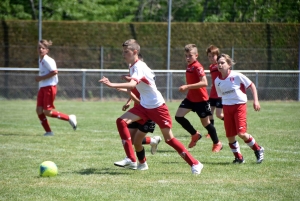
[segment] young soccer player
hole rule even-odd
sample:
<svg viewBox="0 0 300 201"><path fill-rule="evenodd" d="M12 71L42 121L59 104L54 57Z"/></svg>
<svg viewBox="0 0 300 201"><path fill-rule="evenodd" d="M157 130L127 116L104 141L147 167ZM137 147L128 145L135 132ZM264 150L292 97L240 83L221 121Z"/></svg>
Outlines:
<svg viewBox="0 0 300 201"><path fill-rule="evenodd" d="M98 81L110 87L115 88L132 88L136 87L140 94L141 98L140 104L132 108L116 120L117 127L121 138L123 146L127 156L125 159L114 163L116 166L125 167L132 169L142 169L147 165L145 156L141 157L144 153L142 152L138 153L139 165L137 166L136 158L133 149L129 131L128 130L127 125L132 122L139 121L140 123L144 123L151 118L160 128L166 143L175 149L178 153L190 166L193 174L200 174L203 166L200 162L193 157L180 141L175 138L172 132L172 119L169 113L169 111L161 94L157 89L155 82L155 76L151 69L143 62L138 59L138 54L140 50L140 47L137 41L133 39L129 39L123 43L123 56L126 62L131 65L130 70L130 75L131 79L130 82L122 83L111 83L108 78L104 77ZM143 157L143 161L139 159Z"/></svg>
<svg viewBox="0 0 300 201"><path fill-rule="evenodd" d="M38 44L38 51L40 59L39 60L39 76L35 77L36 82L39 82L39 89L38 93L37 98L36 112L40 120L43 127L46 132L43 136L53 136L54 134L51 129L48 121L46 116L54 118L57 118L61 120L68 121L75 131L77 127L76 115L68 115L55 110L54 102L57 91L58 75L57 77L58 72L55 60L48 56L49 48L53 42L45 40L40 40Z"/></svg>
<svg viewBox="0 0 300 201"><path fill-rule="evenodd" d="M140 124L137 122L133 122L129 124L128 125L129 133L130 131L132 141L136 141L139 145L138 141L139 142L142 141L140 144L150 144L151 146L151 154L153 154L154 155L157 151L158 145L161 141L161 137L159 136L150 137L145 135L149 132L153 133L155 128L155 122L151 120L148 120L144 125ZM125 92L129 94L129 98L126 103L122 108L123 111L125 111L129 108L132 101L134 102L134 106L139 105L140 103L140 94L136 88L130 90L125 88L117 88L118 91ZM124 75L120 77L125 80L130 82L131 78L129 75ZM140 52L138 55L138 59L143 62L143 58ZM143 150L143 147L139 146L136 151L138 152ZM146 136L142 139L141 136ZM130 68L131 64L130 66L129 64L129 70ZM140 132L142 133L137 133Z"/></svg>
<svg viewBox="0 0 300 201"><path fill-rule="evenodd" d="M187 92L187 96L181 103L176 113L175 119L183 128L191 134L191 141L188 146L190 149L196 145L197 141L201 139L202 135L197 131L194 128L191 124L188 119L185 118L185 115L191 111L196 112L200 119L202 124L206 129L211 136L211 140L213 141L212 152L219 152L222 148L222 143L219 141L216 130L213 124L210 123L209 116L212 115L210 108L209 99L208 94L206 89L207 81L203 66L197 61L198 55L198 51L196 45L192 44L189 44L184 47L185 53L185 57L188 65L186 71L186 84L179 87L180 92Z"/></svg>
<svg viewBox="0 0 300 201"><path fill-rule="evenodd" d="M220 53L220 52L219 48L213 45L211 45L206 49L206 53L210 64L209 68L212 82L211 83L211 88L209 96L209 101L212 115L209 116L210 121L213 126L214 124L214 114L216 110L216 115L219 119L223 120L224 118L222 107L223 107L222 102L222 100L218 95L215 88L214 83L215 78L219 75L217 60L217 58ZM210 136L211 135L207 134L206 137L209 138Z"/></svg>
<svg viewBox="0 0 300 201"><path fill-rule="evenodd" d="M246 89L249 87L253 95L253 106L255 111L260 111L260 105L258 99L257 91L255 86L249 78L242 74L231 70L231 66L235 64L228 54L222 54L217 57L218 65L218 69L221 74L215 80L215 84L218 95L222 97L224 116L224 124L226 132L226 136L229 142L229 145L235 157L233 163L244 163L244 159L240 151L240 147L238 141L234 138L237 136L244 140L245 143L253 150L257 160L257 163L261 163L264 158L264 148L259 145L254 138L254 137L247 133L247 98Z"/></svg>

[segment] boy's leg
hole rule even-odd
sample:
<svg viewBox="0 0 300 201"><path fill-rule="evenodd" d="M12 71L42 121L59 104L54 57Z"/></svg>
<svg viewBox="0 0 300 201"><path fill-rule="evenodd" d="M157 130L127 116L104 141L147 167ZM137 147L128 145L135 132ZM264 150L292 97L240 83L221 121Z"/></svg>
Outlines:
<svg viewBox="0 0 300 201"><path fill-rule="evenodd" d="M183 108L178 108L175 118L175 119L184 129L190 133L191 137L191 141L188 146L190 148L196 146L197 141L201 139L201 134L196 130L194 128L189 121L189 120L184 117L187 113L191 111L191 109Z"/></svg>

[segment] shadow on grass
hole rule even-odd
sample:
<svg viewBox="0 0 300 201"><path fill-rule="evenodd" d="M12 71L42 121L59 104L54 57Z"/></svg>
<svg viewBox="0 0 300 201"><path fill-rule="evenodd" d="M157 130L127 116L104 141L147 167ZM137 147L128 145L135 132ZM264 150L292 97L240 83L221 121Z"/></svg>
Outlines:
<svg viewBox="0 0 300 201"><path fill-rule="evenodd" d="M133 171L125 168L120 168L119 170L110 168L98 168L100 169L92 168L86 168L88 169L84 169L77 171L75 171L75 173L83 175L100 174L116 175L129 174L127 173L129 172L127 171ZM129 170L124 172L120 172L123 170Z"/></svg>

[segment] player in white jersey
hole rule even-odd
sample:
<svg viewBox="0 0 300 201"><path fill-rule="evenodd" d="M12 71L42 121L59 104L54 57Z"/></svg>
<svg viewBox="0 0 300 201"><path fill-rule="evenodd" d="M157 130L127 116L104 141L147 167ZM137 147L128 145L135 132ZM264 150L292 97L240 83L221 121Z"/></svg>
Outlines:
<svg viewBox="0 0 300 201"><path fill-rule="evenodd" d="M39 83L39 89L38 93L37 98L36 112L44 129L46 132L43 136L53 136L54 134L51 129L48 121L46 116L60 119L66 121L70 123L75 131L77 127L76 115L69 115L59 112L55 110L54 102L57 91L58 75L57 77L58 72L55 60L48 56L49 48L53 42L45 40L40 40L38 44L38 51L40 59L39 60L39 76L36 76L35 80Z"/></svg>
<svg viewBox="0 0 300 201"><path fill-rule="evenodd" d="M258 99L257 91L255 86L249 78L242 74L231 70L231 66L235 64L228 54L222 54L217 57L218 65L218 69L221 74L216 78L214 83L219 97L222 97L223 110L224 114L224 124L226 132L226 136L228 139L230 147L235 157L233 163L244 163L244 159L240 151L240 147L238 142L235 138L236 135L240 137L254 152L258 163L262 162L264 158L264 148L258 145L253 136L247 133L247 100L246 89L250 88L253 95L253 106L255 111L260 111L260 105Z"/></svg>
<svg viewBox="0 0 300 201"><path fill-rule="evenodd" d="M126 167L132 169L144 170L149 169L146 160L146 156L143 160L139 160L139 164L137 165L136 159L132 145L132 141L126 124L137 121L142 124L151 118L160 128L166 143L175 149L179 154L190 166L193 174L200 174L203 167L203 165L191 155L181 142L175 138L171 130L172 124L172 119L169 113L169 111L161 94L157 89L155 83L155 76L151 69L143 62L137 59L140 51L140 47L136 40L130 39L123 43L123 57L128 64L132 64L130 68L131 81L124 83L111 83L108 78L104 77L98 81L110 87L115 88L132 88L136 87L140 94L141 98L140 104L132 108L116 120L117 127L120 135L125 152L127 157L123 160L114 163L115 166Z"/></svg>

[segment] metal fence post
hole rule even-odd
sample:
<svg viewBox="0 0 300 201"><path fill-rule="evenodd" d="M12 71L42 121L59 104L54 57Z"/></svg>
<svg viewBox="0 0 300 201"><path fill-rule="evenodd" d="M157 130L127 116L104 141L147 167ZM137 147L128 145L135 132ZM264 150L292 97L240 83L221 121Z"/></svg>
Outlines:
<svg viewBox="0 0 300 201"><path fill-rule="evenodd" d="M234 62L234 45L231 50L231 54L232 56L231 57ZM234 65L232 65L232 70L234 70Z"/></svg>
<svg viewBox="0 0 300 201"><path fill-rule="evenodd" d="M85 101L85 95L86 81L86 73L84 70L82 73L82 101Z"/></svg>
<svg viewBox="0 0 300 201"><path fill-rule="evenodd" d="M173 90L173 72L170 72L170 102L172 102L172 97L173 95L172 96L173 92L172 94Z"/></svg>
<svg viewBox="0 0 300 201"><path fill-rule="evenodd" d="M104 61L103 56L104 49L102 45L100 48L100 69L103 70L104 67L103 64ZM100 84L100 100L104 99L103 98L103 84ZM103 75L103 73L101 70L100 75L100 79L102 79Z"/></svg>

